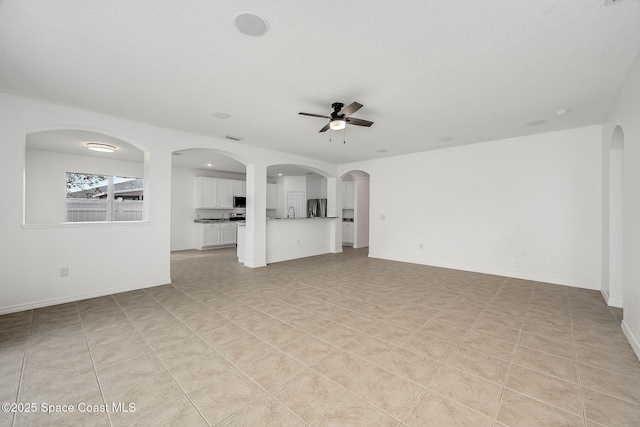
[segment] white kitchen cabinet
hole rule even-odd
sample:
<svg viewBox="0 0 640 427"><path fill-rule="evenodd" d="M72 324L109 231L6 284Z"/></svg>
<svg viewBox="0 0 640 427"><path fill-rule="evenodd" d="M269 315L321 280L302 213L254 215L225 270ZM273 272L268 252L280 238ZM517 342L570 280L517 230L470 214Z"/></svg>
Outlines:
<svg viewBox="0 0 640 427"><path fill-rule="evenodd" d="M245 197L246 195L246 181L237 180L233 180L233 196L240 196Z"/></svg>
<svg viewBox="0 0 640 427"><path fill-rule="evenodd" d="M343 209L354 209L354 181L343 181Z"/></svg>
<svg viewBox="0 0 640 427"><path fill-rule="evenodd" d="M217 196L218 203L217 207L221 209L233 209L233 188L234 184L232 180L218 179Z"/></svg>
<svg viewBox="0 0 640 427"><path fill-rule="evenodd" d="M277 184L269 183L267 183L267 192L266 209L277 209Z"/></svg>
<svg viewBox="0 0 640 427"><path fill-rule="evenodd" d="M233 209L234 184L234 180L223 179L207 177L196 177L196 209Z"/></svg>
<svg viewBox="0 0 640 427"><path fill-rule="evenodd" d="M196 208L217 208L218 201L217 192L218 179L207 177L196 177Z"/></svg>
<svg viewBox="0 0 640 427"><path fill-rule="evenodd" d="M236 235L237 230L237 226L233 225L226 224L221 226L221 244L224 245L236 244L237 240Z"/></svg>
<svg viewBox="0 0 640 427"><path fill-rule="evenodd" d="M201 230L200 235L201 239L199 247L201 248L205 248L213 246L219 246L221 243L221 228L219 224L201 224Z"/></svg>
<svg viewBox="0 0 640 427"><path fill-rule="evenodd" d="M214 223L210 224L204 223L196 223L196 247L199 249L209 249L224 246L231 246L237 244L237 227L235 224L225 223Z"/></svg>
<svg viewBox="0 0 640 427"><path fill-rule="evenodd" d="M351 222L343 222L342 229L342 240L343 244L353 245L354 243L354 224Z"/></svg>

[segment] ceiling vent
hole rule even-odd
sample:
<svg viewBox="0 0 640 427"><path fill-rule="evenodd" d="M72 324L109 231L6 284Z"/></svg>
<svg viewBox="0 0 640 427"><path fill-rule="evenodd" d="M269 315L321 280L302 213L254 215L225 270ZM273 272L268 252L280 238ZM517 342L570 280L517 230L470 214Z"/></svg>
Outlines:
<svg viewBox="0 0 640 427"><path fill-rule="evenodd" d="M241 138L236 136L228 135L225 137L230 140L237 141L239 141L243 139Z"/></svg>

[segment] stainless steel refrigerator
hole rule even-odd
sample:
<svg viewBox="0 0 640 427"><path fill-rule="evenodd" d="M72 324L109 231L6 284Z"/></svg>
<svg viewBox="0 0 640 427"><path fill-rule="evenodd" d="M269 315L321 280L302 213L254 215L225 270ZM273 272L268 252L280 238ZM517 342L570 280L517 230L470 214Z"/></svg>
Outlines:
<svg viewBox="0 0 640 427"><path fill-rule="evenodd" d="M307 217L327 217L327 199L308 199L307 204Z"/></svg>

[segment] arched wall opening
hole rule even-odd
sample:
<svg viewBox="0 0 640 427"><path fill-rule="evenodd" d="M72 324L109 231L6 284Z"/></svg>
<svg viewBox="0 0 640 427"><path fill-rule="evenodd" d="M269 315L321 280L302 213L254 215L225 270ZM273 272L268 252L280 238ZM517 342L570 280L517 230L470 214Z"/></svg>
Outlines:
<svg viewBox="0 0 640 427"><path fill-rule="evenodd" d="M370 195L370 175L366 172L359 170L353 170L346 173L341 176L342 190L342 241L343 245L361 248L369 246L369 217Z"/></svg>
<svg viewBox="0 0 640 427"><path fill-rule="evenodd" d="M90 130L75 129L49 129L30 132L25 137L25 153L24 224L44 224L116 222L148 221L148 207L144 183L147 167L144 147L128 142L118 137Z"/></svg>
<svg viewBox="0 0 640 427"><path fill-rule="evenodd" d="M335 204L335 198L329 199L329 183L331 176L325 171L304 165L280 164L267 166L267 218L291 218L326 217L330 213L329 204ZM315 202L312 206L311 200Z"/></svg>
<svg viewBox="0 0 640 427"><path fill-rule="evenodd" d="M608 268L609 274L608 281L609 285L608 300L608 305L622 308L624 299L623 290L623 200L624 178L624 132L620 126L616 126L612 135L609 153L609 225L608 229L609 247Z"/></svg>
<svg viewBox="0 0 640 427"><path fill-rule="evenodd" d="M340 220L336 213L338 209L337 194L337 178L326 171L311 166L298 164L272 164L267 167L267 216L265 232L266 249L265 258L267 263L271 263L323 254L340 252L342 248L339 242Z"/></svg>
<svg viewBox="0 0 640 427"><path fill-rule="evenodd" d="M243 160L231 153L219 150L206 148L190 148L172 152L171 183L171 251L195 249L202 250L236 247L238 240L237 228L231 228L236 218L242 218L246 213L246 166ZM214 224L209 227L203 224ZM245 205L241 202L245 198Z"/></svg>

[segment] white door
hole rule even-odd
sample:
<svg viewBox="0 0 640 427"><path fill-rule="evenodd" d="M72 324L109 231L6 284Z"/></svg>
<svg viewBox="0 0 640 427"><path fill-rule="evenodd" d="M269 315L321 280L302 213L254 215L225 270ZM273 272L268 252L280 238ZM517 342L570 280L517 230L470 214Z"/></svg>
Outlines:
<svg viewBox="0 0 640 427"><path fill-rule="evenodd" d="M285 214L287 218L302 218L306 217L306 207L305 192L301 191L291 191L287 193L287 202Z"/></svg>

